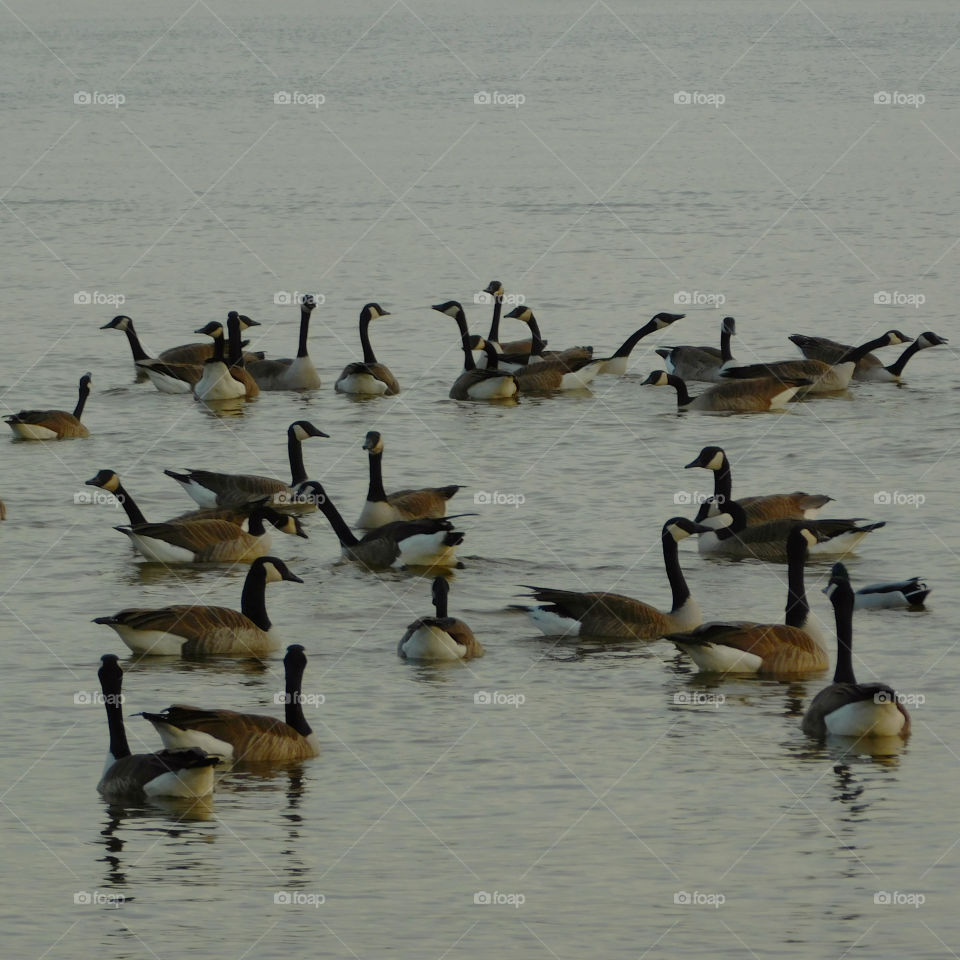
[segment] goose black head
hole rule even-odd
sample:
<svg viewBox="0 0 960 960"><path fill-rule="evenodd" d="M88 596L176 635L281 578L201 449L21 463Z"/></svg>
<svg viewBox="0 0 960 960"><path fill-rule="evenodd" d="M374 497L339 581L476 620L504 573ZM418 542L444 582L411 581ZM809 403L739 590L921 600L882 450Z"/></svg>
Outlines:
<svg viewBox="0 0 960 960"><path fill-rule="evenodd" d="M392 315L388 311L384 310L379 304L371 302L367 304L362 308L360 316L362 320L371 321L383 317Z"/></svg>
<svg viewBox="0 0 960 960"><path fill-rule="evenodd" d="M305 294L301 299L301 308L309 312L314 310L317 305L316 297L311 294Z"/></svg>
<svg viewBox="0 0 960 960"><path fill-rule="evenodd" d="M88 371L80 378L79 385L81 391L89 392L90 387L92 383L92 374Z"/></svg>
<svg viewBox="0 0 960 960"><path fill-rule="evenodd" d="M676 314L661 312L652 318L652 322L654 322L658 330L663 329L686 316L685 314Z"/></svg>
<svg viewBox="0 0 960 960"><path fill-rule="evenodd" d="M726 462L726 457L725 452L720 446L706 446L700 452L696 459L685 465L685 469L700 467L714 471L720 471Z"/></svg>
<svg viewBox="0 0 960 960"><path fill-rule="evenodd" d="M318 507L326 503L327 500L324 488L318 481L312 480L306 480L297 485L294 489L293 494L293 503L310 504Z"/></svg>
<svg viewBox="0 0 960 960"><path fill-rule="evenodd" d="M506 319L517 319L528 324L533 317L533 313L530 307L523 305L518 305L505 316Z"/></svg>
<svg viewBox="0 0 960 960"><path fill-rule="evenodd" d="M261 323L252 319L246 315L238 314L237 318L240 324L241 329L246 329L252 327L261 325Z"/></svg>
<svg viewBox="0 0 960 960"><path fill-rule="evenodd" d="M670 537L675 541L679 541L688 537L702 533L712 532L711 528L683 517L677 516L667 520L663 527L663 537Z"/></svg>
<svg viewBox="0 0 960 960"><path fill-rule="evenodd" d="M102 469L94 477L89 480L85 481L85 485L90 485L112 492L116 490L119 486L120 482L118 475L114 471L107 469Z"/></svg>
<svg viewBox="0 0 960 960"><path fill-rule="evenodd" d="M292 423L288 428L288 436L294 436L298 441L303 441L311 437L316 437L329 438L329 435L315 427L311 422L304 420L300 420Z"/></svg>
<svg viewBox="0 0 960 960"><path fill-rule="evenodd" d="M442 313L448 316L455 317L463 313L462 305L458 302L453 300L449 300L432 306L432 309Z"/></svg>
<svg viewBox="0 0 960 960"><path fill-rule="evenodd" d="M101 657L101 665L98 671L98 676L105 691L110 690L116 692L119 690L123 675L123 671L119 663L119 657L114 654L106 654Z"/></svg>
<svg viewBox="0 0 960 960"><path fill-rule="evenodd" d="M497 280L492 280L488 285L483 292L494 296L503 296L504 290L502 283Z"/></svg>
<svg viewBox="0 0 960 960"><path fill-rule="evenodd" d="M380 433L376 431L369 431L366 435L362 448L363 449L375 454L379 454L383 452L383 441Z"/></svg>
<svg viewBox="0 0 960 960"><path fill-rule="evenodd" d="M288 581L292 582L303 583L303 580L292 573L284 562L278 558L270 556L264 556L253 561L251 568L259 567L265 572L265 578L267 583L282 581Z"/></svg>
<svg viewBox="0 0 960 960"><path fill-rule="evenodd" d="M657 371L655 370L650 373L646 379L641 384L641 386L647 385L662 386L668 385L667 373L661 370Z"/></svg>
<svg viewBox="0 0 960 960"><path fill-rule="evenodd" d="M898 330L892 329L887 331L884 335L887 341L887 345L894 346L910 342L913 342L913 338L904 334Z"/></svg>
<svg viewBox="0 0 960 960"><path fill-rule="evenodd" d="M949 343L948 339L937 334L931 331L923 332L918 338L916 342L921 349L932 347L938 345L943 345Z"/></svg>
<svg viewBox="0 0 960 960"><path fill-rule="evenodd" d="M194 333L203 334L215 338L219 337L223 335L223 325L218 321L210 321L207 324L200 328L195 330Z"/></svg>
<svg viewBox="0 0 960 960"><path fill-rule="evenodd" d="M117 329L124 332L132 328L133 320L128 316L119 314L99 329Z"/></svg>
<svg viewBox="0 0 960 960"><path fill-rule="evenodd" d="M735 320L733 317L725 317L722 322L722 332L731 335L736 335Z"/></svg>
<svg viewBox="0 0 960 960"><path fill-rule="evenodd" d="M301 672L305 669L307 661L304 645L299 644L290 644L287 649L283 662L287 669L295 668Z"/></svg>
<svg viewBox="0 0 960 960"><path fill-rule="evenodd" d="M481 336L474 334L475 335L470 335L469 340L470 349L475 351L484 350L486 341Z"/></svg>
<svg viewBox="0 0 960 960"><path fill-rule="evenodd" d="M435 607L444 607L449 593L449 584L446 578L439 576L434 578L432 585L432 600Z"/></svg>
<svg viewBox="0 0 960 960"><path fill-rule="evenodd" d="M832 600L836 590L845 586L852 591L847 570L843 563L838 562L833 565L830 577L826 586L822 592Z"/></svg>

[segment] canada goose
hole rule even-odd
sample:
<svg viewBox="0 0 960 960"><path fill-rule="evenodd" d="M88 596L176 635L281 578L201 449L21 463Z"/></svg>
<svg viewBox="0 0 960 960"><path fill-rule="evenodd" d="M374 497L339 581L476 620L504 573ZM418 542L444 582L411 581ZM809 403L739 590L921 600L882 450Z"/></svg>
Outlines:
<svg viewBox="0 0 960 960"><path fill-rule="evenodd" d="M269 716L175 704L158 713L141 713L158 732L166 749L200 748L209 754L231 762L296 761L316 756L319 752L319 742L303 714L301 687L307 661L303 646L295 644L288 646L284 661L285 670L284 721Z"/></svg>
<svg viewBox="0 0 960 960"><path fill-rule="evenodd" d="M651 372L642 385L671 386L677 391L677 409L722 412L756 412L782 409L800 388L814 382L808 378L777 380L770 377L762 377L751 380L719 383L709 388L697 397L690 397L684 381L680 378L661 370Z"/></svg>
<svg viewBox="0 0 960 960"><path fill-rule="evenodd" d="M721 325L720 349L704 346L658 347L655 352L663 358L667 372L686 380L694 380L712 382L721 382L720 372L734 363L729 340L736 334L734 317L725 317Z"/></svg>
<svg viewBox="0 0 960 960"><path fill-rule="evenodd" d="M247 371L255 380L261 389L270 391L283 390L302 390L320 388L321 379L308 353L308 344L309 324L312 312L317 305L314 296L303 296L300 304L301 312L297 358L263 359L252 362L247 361Z"/></svg>
<svg viewBox="0 0 960 960"><path fill-rule="evenodd" d="M252 399L259 395L260 389L254 378L246 369L246 363L241 344L241 329L245 326L260 325L246 316L242 318L236 311L230 311L228 315L227 328L228 332L229 354L227 360L231 376L245 386L245 398Z"/></svg>
<svg viewBox="0 0 960 960"><path fill-rule="evenodd" d="M214 790L213 768L220 760L199 749L167 750L149 754L132 754L127 741L122 711L122 672L117 655L107 654L102 657L98 673L107 714L110 743L105 766L97 789L108 800L128 800L155 797L195 798L209 796Z"/></svg>
<svg viewBox="0 0 960 960"><path fill-rule="evenodd" d="M141 655L198 657L203 655L257 657L271 653L280 648L280 639L273 635L265 603L265 588L268 583L282 580L303 583L301 579L293 574L282 560L269 556L256 558L252 563L243 586L240 612L228 608L194 605L175 605L157 609L127 608L113 615L93 619L94 623L110 626L130 649Z"/></svg>
<svg viewBox="0 0 960 960"><path fill-rule="evenodd" d="M308 478L303 459L302 442L311 437L330 437L307 420L298 420L287 428L288 455L292 478L289 484L277 479L255 475L231 474L203 470L163 471L166 475L177 481L200 507L228 507L271 496L273 506L286 506L290 489Z"/></svg>
<svg viewBox="0 0 960 960"><path fill-rule="evenodd" d="M903 581L872 584L860 588L854 593L855 609L876 609L900 606L922 607L931 590L918 576Z"/></svg>
<svg viewBox="0 0 960 960"><path fill-rule="evenodd" d="M368 303L363 308L360 315L360 336L363 353L363 361L348 364L335 383L335 390L340 393L377 396L398 394L400 389L397 380L385 365L377 361L370 342L368 326L370 321L391 315L375 303Z"/></svg>
<svg viewBox="0 0 960 960"><path fill-rule="evenodd" d="M369 532L360 540L355 536L320 484L315 481L307 481L297 487L296 497L308 499L323 512L340 542L343 559L357 562L370 568L407 567L444 567L459 566L455 556L456 547L463 542L465 534L454 529L450 518L428 518L412 521L392 522Z"/></svg>
<svg viewBox="0 0 960 960"><path fill-rule="evenodd" d="M406 489L387 495L383 487L382 472L383 440L379 432L369 431L362 446L369 454L369 482L367 498L356 525L361 530L372 530L391 522L441 517L445 516L447 501L459 491L460 485L452 485L440 488Z"/></svg>
<svg viewBox="0 0 960 960"><path fill-rule="evenodd" d="M899 332L891 330L879 337L849 351L832 364L817 360L788 360L724 368L721 377L728 379L753 379L759 377L772 377L781 382L787 382L800 378L809 378L812 382L803 393L816 394L841 391L847 388L857 363L864 356L872 350L894 343L901 342Z"/></svg>
<svg viewBox="0 0 960 960"><path fill-rule="evenodd" d="M788 534L796 521L791 519L775 519L747 526L745 512L737 501L725 501L721 509L710 500L702 503L695 520L709 526L716 522L709 516L715 509L733 518L733 522L724 530L706 534L699 539L698 547L699 553L720 555L737 558L752 558L769 562L788 562ZM853 551L868 534L884 526L885 521L859 526L859 519L817 519L806 522L807 530L815 536L817 542L809 547L810 556L843 556Z"/></svg>
<svg viewBox="0 0 960 960"><path fill-rule="evenodd" d="M948 344L948 340L931 331L927 331L921 334L900 356L893 364L885 367L871 368L866 379L887 382L899 382L907 363L917 352L934 346Z"/></svg>
<svg viewBox="0 0 960 960"><path fill-rule="evenodd" d="M827 669L829 660L819 629L811 617L804 587L804 565L808 548L816 542L816 536L809 528L809 521L793 525L787 539L788 573L788 593L785 624L762 624L740 621L706 623L689 632L678 632L667 636L678 648L689 656L701 671L713 672L805 673Z"/></svg>
<svg viewBox="0 0 960 960"><path fill-rule="evenodd" d="M89 430L80 421L90 390L92 376L89 372L80 377L78 401L72 413L59 410L23 410L4 418L16 438L27 440L42 440L76 438L85 438L90 436Z"/></svg>
<svg viewBox="0 0 960 960"><path fill-rule="evenodd" d="M684 318L686 314L673 314L661 312L628 337L612 356L606 359L599 372L603 374L616 375L622 375L627 372L629 357L635 347L640 340L652 333L666 328L676 321Z"/></svg>
<svg viewBox="0 0 960 960"><path fill-rule="evenodd" d="M750 526L777 519L812 519L818 516L822 507L834 498L818 494L812 495L797 491L793 493L737 498L737 502L746 514L746 525ZM733 499L731 470L729 460L724 450L717 446L705 446L696 459L685 465L685 469L701 467L714 472L714 487L713 498L719 509Z"/></svg>
<svg viewBox="0 0 960 960"><path fill-rule="evenodd" d="M251 326L260 324L247 318L242 322L237 311L229 311L227 324L229 348L229 356L225 359L224 355L225 349L222 326L214 322L202 329L214 338L214 354L204 362L200 378L193 386L194 399L212 402L240 398L252 399L259 394L259 388L253 378L244 368L239 338L242 323Z"/></svg>
<svg viewBox="0 0 960 960"><path fill-rule="evenodd" d="M464 354L464 370L449 391L449 398L457 400L496 400L514 397L519 389L514 375L498 369L477 368L473 358L470 337L465 315L461 304L455 301L447 301L443 303L434 305L432 309L454 318L460 331L462 347Z"/></svg>
<svg viewBox="0 0 960 960"><path fill-rule="evenodd" d="M489 334L486 340L494 345L494 349L499 353L510 354L518 354L529 353L532 348L532 339L510 341L504 342L500 341L499 330L502 306L505 295L503 284L499 281L495 280L490 282L483 292L493 296L493 312ZM482 344L478 342L474 349L482 349Z"/></svg>
<svg viewBox="0 0 960 960"><path fill-rule="evenodd" d="M543 633L549 636L579 635L652 640L670 633L691 629L703 621L698 603L692 597L679 563L678 542L692 535L709 532L709 528L681 517L673 517L664 524L661 537L664 562L672 593L672 606L669 612L664 612L646 603L621 595L602 592L579 592L523 585L532 592L529 596L546 605L532 607L516 605L517 609L524 610Z"/></svg>
<svg viewBox="0 0 960 960"><path fill-rule="evenodd" d="M844 355L856 348L852 345L843 344L827 338L795 334L788 337L807 359L815 359L830 364L839 362ZM882 361L871 352L860 358L857 362L853 375L853 379L874 379L872 372L883 368ZM894 335L880 346L886 346L912 342L913 338L893 329L890 333Z"/></svg>
<svg viewBox="0 0 960 960"><path fill-rule="evenodd" d="M448 616L447 605L449 585L445 578L437 577L433 579L432 594L435 616L420 618L410 624L398 644L397 653L401 658L409 660L449 661L471 659L484 656L484 649L471 630L462 620Z"/></svg>
<svg viewBox="0 0 960 960"><path fill-rule="evenodd" d="M892 687L882 683L859 684L856 680L852 662L852 625L855 600L845 566L836 563L826 590L834 609L836 622L838 654L833 683L819 692L811 703L802 721L803 732L813 738L824 739L829 735L861 738L898 736L907 737L910 732L910 717Z"/></svg>

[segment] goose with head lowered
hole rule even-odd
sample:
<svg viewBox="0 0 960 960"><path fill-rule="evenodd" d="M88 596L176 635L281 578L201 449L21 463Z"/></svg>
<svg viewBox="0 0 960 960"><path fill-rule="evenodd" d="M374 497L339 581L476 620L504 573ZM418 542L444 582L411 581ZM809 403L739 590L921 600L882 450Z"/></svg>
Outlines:
<svg viewBox="0 0 960 960"><path fill-rule="evenodd" d="M460 303L455 301L448 301L435 305L431 308L455 319L460 332L462 349L464 354L464 369L449 391L449 398L456 400L486 401L514 398L518 391L517 379L511 374L499 369L478 368L474 361L471 346L471 340L464 311ZM492 344L490 352L496 354Z"/></svg>
<svg viewBox="0 0 960 960"><path fill-rule="evenodd" d="M249 562L268 553L271 542L267 524L285 533L306 538L306 534L297 518L273 510L263 502L256 505L239 524L227 519L192 519L153 523L147 521L134 501L123 487L117 474L110 470L102 470L87 483L113 493L126 512L131 524L114 528L127 536L136 550L149 561L162 563L231 562Z"/></svg>
<svg viewBox="0 0 960 960"><path fill-rule="evenodd" d="M779 519L790 519L795 520L812 519L818 516L821 508L834 498L820 494L810 494L798 492L737 498L738 503L745 513L747 526ZM712 471L714 475L713 501L720 506L733 500L731 466L726 452L720 446L705 446L700 452L696 459L685 465L685 469L702 468Z"/></svg>
<svg viewBox="0 0 960 960"><path fill-rule="evenodd" d="M853 615L855 600L846 569L840 562L833 566L830 582L824 592L828 594L835 612L838 652L833 683L818 693L811 703L802 721L803 732L813 738L824 739L829 735L862 739L867 738L900 736L906 738L910 732L910 717L893 688L883 683L857 683L852 663Z"/></svg>
<svg viewBox="0 0 960 960"><path fill-rule="evenodd" d="M369 482L367 498L356 525L358 529L371 530L394 521L404 521L445 516L447 502L460 490L459 484L439 488L405 489L387 495L384 489L382 475L383 438L378 431L369 431L362 447L368 451L369 467Z"/></svg>
<svg viewBox="0 0 960 960"><path fill-rule="evenodd" d="M198 505L205 508L240 505L269 496L273 507L288 506L289 495L293 487L307 479L303 458L302 442L311 437L330 437L307 420L299 420L291 424L287 430L288 455L292 478L289 484L278 479L256 475L233 474L202 470L164 470L164 474L177 481Z"/></svg>
<svg viewBox="0 0 960 960"><path fill-rule="evenodd" d="M858 361L872 350L891 344L903 342L899 331L891 330L861 346L852 349L840 357L836 362L828 364L818 360L786 360L769 363L758 363L740 366L727 366L721 373L722 378L741 380L763 377L771 377L782 382L787 382L806 377L812 381L804 390L804 395L838 392L847 389Z"/></svg>
<svg viewBox="0 0 960 960"><path fill-rule="evenodd" d="M285 670L284 717L282 721L271 716L175 704L158 713L145 712L140 714L153 725L167 749L199 748L209 754L230 762L291 762L316 756L319 752L319 742L303 713L302 683L307 661L303 646L294 643L288 647L283 661Z"/></svg>
<svg viewBox="0 0 960 960"><path fill-rule="evenodd" d="M89 429L80 421L89 394L92 376L89 372L80 377L78 401L72 413L60 410L23 410L4 418L16 438L26 440L44 440L78 438L90 437Z"/></svg>
<svg viewBox="0 0 960 960"><path fill-rule="evenodd" d="M282 560L267 556L255 559L251 564L243 586L240 611L222 607L195 605L175 605L157 609L127 608L111 616L96 618L93 622L111 627L131 650L141 655L197 657L208 656L261 657L280 649L280 639L271 632L272 624L266 612L265 589L268 583L283 581L302 583L301 579L293 574Z"/></svg>
<svg viewBox="0 0 960 960"><path fill-rule="evenodd" d="M867 585L856 590L855 595L855 609L883 609L903 606L917 608L922 607L931 590L924 581L917 576L900 581L876 583Z"/></svg>
<svg viewBox="0 0 960 960"><path fill-rule="evenodd" d="M325 515L340 543L343 560L355 562L372 569L415 567L444 567L461 566L455 556L456 549L464 540L465 533L455 530L451 519L437 518L392 522L368 532L361 540L354 535L320 483L310 480L298 486L294 499L304 499L315 505Z"/></svg>
<svg viewBox="0 0 960 960"><path fill-rule="evenodd" d="M783 409L800 389L814 382L808 378L780 380L769 377L740 381L719 383L709 388L696 397L690 397L684 380L660 370L651 372L642 385L669 386L676 390L678 409L711 412L760 412Z"/></svg>
<svg viewBox="0 0 960 960"><path fill-rule="evenodd" d="M139 801L154 797L168 797L192 799L209 796L214 790L213 768L220 760L198 748L166 750L148 754L132 754L127 740L122 711L122 686L123 672L116 655L108 654L102 657L98 673L107 714L110 743L105 766L97 790L109 801Z"/></svg>
<svg viewBox="0 0 960 960"><path fill-rule="evenodd" d="M377 361L369 337L369 322L391 314L375 303L368 303L362 309L360 315L360 337L364 361L347 364L335 384L335 390L340 393L369 396L396 395L400 390L398 382L387 366Z"/></svg>
<svg viewBox="0 0 960 960"><path fill-rule="evenodd" d="M721 323L720 349L709 346L691 346L687 345L657 348L655 352L663 358L667 372L683 379L712 382L721 382L721 372L735 363L731 350L730 342L736 331L734 317L725 317Z"/></svg>
<svg viewBox="0 0 960 960"><path fill-rule="evenodd" d="M432 594L435 616L420 618L410 624L398 644L397 653L403 660L448 661L473 659L484 655L484 649L471 630L462 620L448 615L449 582L443 577L435 577L432 586Z"/></svg>
<svg viewBox="0 0 960 960"><path fill-rule="evenodd" d="M700 671L729 673L796 674L822 671L828 667L829 660L820 629L811 615L804 588L804 569L808 548L816 542L816 536L810 528L810 521L793 524L787 539L786 550L788 558L788 593L785 624L765 624L743 621L707 622L691 631L670 633L667 638L692 659Z"/></svg>
<svg viewBox="0 0 960 960"><path fill-rule="evenodd" d="M830 364L838 363L846 354L855 349L854 345L840 343L828 338L795 334L787 337L801 352L806 359L818 360ZM870 352L858 359L853 375L853 379L874 379L875 372L884 368L880 359L874 353ZM890 330L886 341L875 348L913 342L913 338L895 330Z"/></svg>
<svg viewBox="0 0 960 960"><path fill-rule="evenodd" d="M679 563L679 541L693 535L709 532L709 528L682 517L673 517L663 525L661 537L663 555L667 576L672 592L672 607L665 612L649 604L621 595L605 592L582 592L524 585L542 606L513 605L528 614L538 628L548 636L588 636L648 640L695 627L703 621L698 603L692 597Z"/></svg>
<svg viewBox="0 0 960 960"><path fill-rule="evenodd" d="M309 324L312 312L316 306L316 298L311 295L305 295L300 302L300 323L298 349L296 358L262 359L246 363L246 369L262 390L271 391L315 389L321 387L321 379L308 353Z"/></svg>
<svg viewBox="0 0 960 960"><path fill-rule="evenodd" d="M661 312L654 316L643 326L630 335L614 353L611 357L605 359L599 373L610 375L622 375L627 372L630 355L640 340L655 332L665 329L677 321L684 318L686 314L676 314Z"/></svg>

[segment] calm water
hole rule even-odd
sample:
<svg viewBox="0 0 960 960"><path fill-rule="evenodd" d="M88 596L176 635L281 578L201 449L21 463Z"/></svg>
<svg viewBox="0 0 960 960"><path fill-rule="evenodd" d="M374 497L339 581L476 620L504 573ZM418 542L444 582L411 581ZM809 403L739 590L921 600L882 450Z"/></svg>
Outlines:
<svg viewBox="0 0 960 960"><path fill-rule="evenodd" d="M958 14L951 3L697 3L331 4L323 14L309 4L86 4L83 13L47 1L4 13L5 135L0 142L4 407L73 405L79 374L93 370L89 441L5 447L0 491L10 515L0 531L5 856L0 871L3 956L61 958L372 956L659 957L953 957L958 947L957 666L956 357L951 347L920 354L902 386L859 384L846 396L792 406L784 416L677 417L671 392L639 389L661 343L715 342L722 315L737 317L741 359L792 357L787 333L819 333L858 343L890 327L956 337ZM311 519L309 542L284 538L275 549L307 583L272 585L267 603L286 640L308 648L306 692L326 698L308 714L324 746L320 758L292 769L230 773L207 811L108 808L95 793L107 741L102 707L74 704L74 694L95 689L98 657L123 645L90 619L121 608L192 600L238 606L243 570L156 571L133 560L113 507L72 502L98 468L115 468L150 518L163 519L191 505L161 469L188 465L286 475L284 428L304 416L332 435L305 447L307 464L350 518L365 494L364 432L384 432L387 487L458 482L468 537L450 601L487 646L485 659L444 669L401 664L393 650L408 621L430 610L426 580L337 566L338 545L322 519ZM799 731L801 713L824 681L701 680L667 644L548 642L508 608L522 583L618 590L662 605L669 600L658 536L678 493L710 490L709 474L681 469L708 442L726 446L742 494L802 488L835 496L830 514L887 520L848 564L857 583L922 574L935 589L926 612L864 612L854 624L859 673L923 697L910 742L896 757L850 756L809 743ZM460 362L452 324L428 305L458 297L481 330L490 316L472 297L495 276L533 306L553 344L588 342L605 352L685 291L688 317L635 353L631 376L598 380L595 392L494 408L445 399ZM148 347L159 351L234 306L262 320L255 346L288 357L295 348L297 312L273 304L278 291L320 292L310 347L328 385L313 396L266 394L234 418L215 418L191 400L135 384L125 339L96 329L117 312L132 314ZM155 749L153 731L130 713L182 701L275 713L280 664L125 662L128 727L135 749ZM681 560L707 617L781 618L784 569L702 560L687 542ZM335 374L359 353L355 319L370 299L394 313L372 335L405 390L396 398L359 404L333 394ZM824 564L809 566L810 602L833 636ZM475 490L524 495L521 508L473 506ZM921 507L875 505L878 490L925 497ZM922 906L874 904L877 891L925 896ZM873 104L876 92L926 96L922 106ZM724 695L722 706L676 705L675 693ZM498 692L522 705L475 705L478 691ZM473 103L483 92L519 99L521 106ZM126 102L74 104L78 91ZM275 106L281 90L317 101ZM474 904L481 890L509 903Z"/></svg>

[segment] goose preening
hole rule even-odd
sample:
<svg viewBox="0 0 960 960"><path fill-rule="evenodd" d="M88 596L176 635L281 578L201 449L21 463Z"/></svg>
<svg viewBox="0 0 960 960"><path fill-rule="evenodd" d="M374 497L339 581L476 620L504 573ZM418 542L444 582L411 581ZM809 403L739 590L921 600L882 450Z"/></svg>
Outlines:
<svg viewBox="0 0 960 960"><path fill-rule="evenodd" d="M303 646L295 644L288 646L284 661L285 674L284 721L264 715L175 704L158 713L141 713L158 732L165 747L169 749L198 748L213 756L232 762L289 762L315 757L319 752L319 742L303 714L301 687L307 660Z"/></svg>
<svg viewBox="0 0 960 960"><path fill-rule="evenodd" d="M846 354L855 349L854 345L843 344L828 338L795 334L787 338L799 349L806 359L819 360L828 364L838 363ZM853 375L853 379L874 379L877 371L884 369L881 360L871 351L858 359ZM913 338L895 330L888 332L893 335L879 347L913 342Z"/></svg>
<svg viewBox="0 0 960 960"><path fill-rule="evenodd" d="M813 381L808 378L779 380L768 377L740 381L719 383L709 388L695 398L689 395L685 382L680 378L661 370L652 372L641 385L670 386L677 391L677 409L720 412L758 412L781 409L788 403L801 388L810 385Z"/></svg>
<svg viewBox="0 0 960 960"><path fill-rule="evenodd" d="M665 567L672 594L672 606L666 613L646 603L621 595L603 592L579 592L525 585L531 592L530 596L545 605L532 607L515 605L516 609L525 611L541 631L548 636L579 635L618 638L652 640L668 634L691 629L702 622L700 607L691 595L679 563L679 541L693 535L709 532L709 528L682 517L673 517L664 524L661 539Z"/></svg>
<svg viewBox="0 0 960 960"><path fill-rule="evenodd" d="M220 760L200 749L166 750L148 754L132 754L127 741L122 711L122 672L117 655L107 654L102 657L98 673L107 714L110 742L105 766L97 790L108 800L141 800L152 797L196 798L209 796L214 790L213 768Z"/></svg>
<svg viewBox="0 0 960 960"><path fill-rule="evenodd" d="M368 532L361 540L354 535L319 482L307 481L297 487L296 498L303 498L316 505L325 515L340 543L343 559L353 561L373 569L396 567L443 567L460 566L455 556L456 547L462 543L465 535L455 529L451 520L444 518L429 518L412 521L393 522Z"/></svg>
<svg viewBox="0 0 960 960"><path fill-rule="evenodd" d="M721 376L726 379L753 379L759 377L771 377L782 382L789 382L798 378L808 378L813 382L805 388L804 394L816 394L842 391L848 387L857 363L872 350L885 346L902 342L902 335L892 329L881 336L845 353L834 364L816 360L788 360L728 367L722 371Z"/></svg>
<svg viewBox="0 0 960 960"><path fill-rule="evenodd" d="M852 626L855 601L845 566L836 563L826 590L834 609L836 624L838 653L833 683L819 692L812 701L802 721L803 733L823 740L829 735L860 738L900 736L906 738L910 732L910 716L892 687L882 683L857 684L852 662Z"/></svg>
<svg viewBox="0 0 960 960"><path fill-rule="evenodd" d="M787 538L788 574L788 593L785 624L761 624L743 621L713 622L706 623L689 632L677 632L666 637L692 659L700 671L709 672L766 673L785 674L821 671L827 668L829 661L820 630L811 617L804 586L804 566L808 548L816 542L816 536L809 528L809 521L794 524Z"/></svg>
<svg viewBox="0 0 960 960"><path fill-rule="evenodd" d="M435 610L435 616L420 618L410 624L398 644L397 653L401 658L409 660L448 661L473 659L484 655L484 649L471 630L461 619L448 616L448 601L449 585L445 577L435 577L432 586L432 599Z"/></svg>
<svg viewBox="0 0 960 960"><path fill-rule="evenodd" d="M307 420L300 420L291 424L287 430L288 455L292 478L289 484L277 479L255 475L232 474L201 470L164 470L164 474L177 481L200 507L208 508L240 505L269 496L273 506L287 506L292 488L307 479L303 458L302 442L311 437L330 437Z"/></svg>
<svg viewBox="0 0 960 960"><path fill-rule="evenodd" d="M369 431L364 441L363 448L368 451L369 467L369 482L367 498L356 525L361 530L372 530L392 522L441 517L445 516L447 502L460 490L459 484L439 488L405 489L387 495L384 489L382 477L382 459L384 446L381 434L376 431Z"/></svg>
<svg viewBox="0 0 960 960"><path fill-rule="evenodd" d="M653 333L666 328L675 322L684 318L686 314L674 314L662 312L656 315L642 327L629 336L611 357L605 359L598 373L610 375L622 375L627 372L629 359L632 352L641 339Z"/></svg>
<svg viewBox="0 0 960 960"><path fill-rule="evenodd" d="M340 393L373 396L396 395L400 389L398 382L386 365L378 362L371 345L368 328L371 321L391 315L376 303L368 303L361 309L359 330L364 361L347 364L335 384L335 390Z"/></svg>
<svg viewBox="0 0 960 960"><path fill-rule="evenodd" d="M788 535L795 521L791 519L775 519L747 526L745 512L737 501L724 501L722 507L718 507L711 499L701 504L695 521L711 526L717 523L718 518L710 516L713 512L723 510L719 521L724 523L732 516L732 522L727 527L699 537L698 552L737 558L750 558L771 562L788 562ZM818 519L805 522L807 529L817 540L808 550L811 556L844 556L852 552L869 533L884 526L886 522L882 521L859 526L861 519Z"/></svg>
<svg viewBox="0 0 960 960"><path fill-rule="evenodd" d="M240 612L228 608L196 605L175 605L157 609L127 608L113 615L93 619L94 623L110 626L130 649L139 655L180 656L189 657L218 656L260 657L280 649L280 639L271 633L272 625L266 611L265 590L267 583L283 581L304 582L293 574L282 560L267 555L252 561L243 586Z"/></svg>
<svg viewBox="0 0 960 960"><path fill-rule="evenodd" d="M321 379L308 353L309 324L312 312L317 305L314 296L304 296L300 303L301 312L297 358L262 359L251 362L247 360L246 369L262 390L270 391L315 389L321 387Z"/></svg>
<svg viewBox="0 0 960 960"><path fill-rule="evenodd" d="M464 356L464 369L449 391L449 398L457 400L472 400L477 401L514 398L518 391L517 379L508 372L498 369L478 368L474 361L471 346L471 340L465 315L461 304L455 301L447 301L443 303L434 305L432 309L454 318L459 328Z"/></svg>
<svg viewBox="0 0 960 960"><path fill-rule="evenodd" d="M737 498L737 502L746 514L746 525L750 526L778 519L812 519L818 516L822 507L834 498L821 494L810 494L799 492ZM719 509L725 504L733 500L732 489L732 477L729 459L724 450L717 446L705 446L696 459L685 465L685 469L702 468L714 471L714 485L713 498Z"/></svg>
<svg viewBox="0 0 960 960"><path fill-rule="evenodd" d="M663 358L667 372L683 379L712 382L721 382L721 372L733 365L734 361L731 350L730 342L735 333L735 318L727 317L722 320L719 350L710 346L694 346L658 347L655 352Z"/></svg>
<svg viewBox="0 0 960 960"><path fill-rule="evenodd" d="M136 550L149 561L162 563L227 562L249 562L268 553L271 540L266 524L290 535L308 537L296 517L279 513L263 503L258 504L238 523L225 519L176 519L168 522L150 523L122 485L117 474L110 470L102 470L86 484L112 492L126 512L131 524L114 528L128 537Z"/></svg>
<svg viewBox="0 0 960 960"><path fill-rule="evenodd" d="M22 410L17 413L3 417L16 438L27 440L45 440L90 437L90 432L80 420L90 391L92 376L89 372L80 377L78 401L72 413L60 410Z"/></svg>
<svg viewBox="0 0 960 960"><path fill-rule="evenodd" d="M877 609L904 606L917 608L923 606L931 590L918 576L901 581L870 584L858 589L854 595L855 609Z"/></svg>

